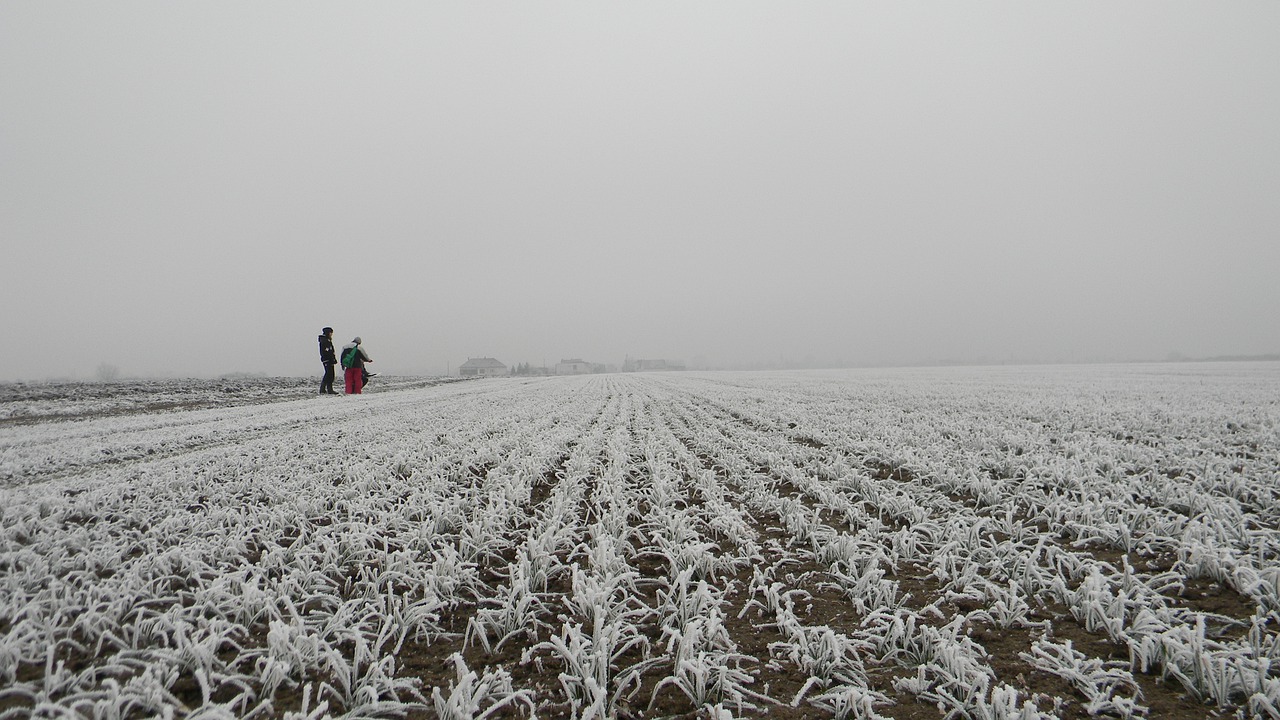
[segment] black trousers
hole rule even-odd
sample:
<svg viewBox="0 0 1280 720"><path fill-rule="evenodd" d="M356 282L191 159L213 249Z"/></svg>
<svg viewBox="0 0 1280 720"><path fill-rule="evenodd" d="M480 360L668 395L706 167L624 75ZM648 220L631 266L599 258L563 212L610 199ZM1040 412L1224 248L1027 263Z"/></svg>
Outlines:
<svg viewBox="0 0 1280 720"><path fill-rule="evenodd" d="M335 364L324 363L325 372L320 387L320 393L334 393L333 386L335 378Z"/></svg>

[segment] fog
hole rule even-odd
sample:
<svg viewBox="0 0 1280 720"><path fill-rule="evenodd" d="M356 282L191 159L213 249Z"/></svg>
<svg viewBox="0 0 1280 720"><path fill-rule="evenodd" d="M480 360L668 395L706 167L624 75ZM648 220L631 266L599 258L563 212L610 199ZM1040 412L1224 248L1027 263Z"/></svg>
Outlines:
<svg viewBox="0 0 1280 720"><path fill-rule="evenodd" d="M320 374L315 336L328 324L340 344L360 334L378 372L442 374L474 355L539 365L570 357L620 365L625 357L677 359L699 367L1135 360L1280 353L1280 41L1280 3L967 3L136 3L7 2L0 5L0 329L0 380L90 377L105 362L127 375Z"/></svg>

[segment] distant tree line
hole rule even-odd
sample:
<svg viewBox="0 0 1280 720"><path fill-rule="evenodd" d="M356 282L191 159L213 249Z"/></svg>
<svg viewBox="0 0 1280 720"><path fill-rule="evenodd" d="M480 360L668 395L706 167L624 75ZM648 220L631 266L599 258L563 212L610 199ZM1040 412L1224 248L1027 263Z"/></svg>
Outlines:
<svg viewBox="0 0 1280 720"><path fill-rule="evenodd" d="M511 375L522 376L539 376L552 374L548 368L541 366L533 366L528 363L519 363L511 369Z"/></svg>

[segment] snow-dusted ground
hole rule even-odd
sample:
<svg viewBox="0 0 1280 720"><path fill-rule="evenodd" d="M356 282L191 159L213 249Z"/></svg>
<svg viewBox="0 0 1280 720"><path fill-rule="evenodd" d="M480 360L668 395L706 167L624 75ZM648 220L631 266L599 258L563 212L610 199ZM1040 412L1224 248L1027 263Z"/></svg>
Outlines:
<svg viewBox="0 0 1280 720"><path fill-rule="evenodd" d="M29 398L43 406L0 428L0 714L243 717L470 715L498 704L517 716L670 715L696 711L778 716L928 717L934 706L976 717L1076 717L1088 712L1173 718L1276 713L1280 693L1280 364L1229 364L643 375L487 380L378 391L359 397L315 397L299 384L298 399L246 405L165 403L165 412L119 411L112 400Z"/></svg>
<svg viewBox="0 0 1280 720"><path fill-rule="evenodd" d="M106 382L0 383L0 427L17 423L33 423L56 419L80 419L110 414L130 414L254 404L309 397L317 394L319 379L288 377L245 377L207 380L173 379ZM454 381L458 378L433 378L378 376L369 389L370 393L424 386ZM342 388L341 376L334 387Z"/></svg>

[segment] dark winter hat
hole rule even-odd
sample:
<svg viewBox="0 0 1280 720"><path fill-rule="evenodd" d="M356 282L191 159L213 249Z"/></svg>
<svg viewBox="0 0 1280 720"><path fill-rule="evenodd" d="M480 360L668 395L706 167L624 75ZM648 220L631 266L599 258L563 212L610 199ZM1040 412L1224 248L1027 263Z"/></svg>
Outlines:
<svg viewBox="0 0 1280 720"><path fill-rule="evenodd" d="M329 327L324 327L322 330L322 334L323 334L327 335L332 333L333 332L333 328Z"/></svg>

